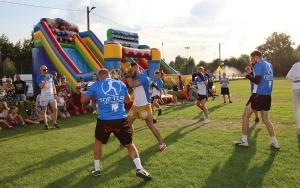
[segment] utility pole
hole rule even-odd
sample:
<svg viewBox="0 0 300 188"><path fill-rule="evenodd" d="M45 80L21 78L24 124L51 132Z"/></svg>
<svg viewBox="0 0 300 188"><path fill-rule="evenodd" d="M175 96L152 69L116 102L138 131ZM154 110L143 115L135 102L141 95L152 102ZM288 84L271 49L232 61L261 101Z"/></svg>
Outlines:
<svg viewBox="0 0 300 188"><path fill-rule="evenodd" d="M93 6L90 10L88 5L87 7L87 30L90 30L90 26L89 15L92 10L96 8L96 7Z"/></svg>
<svg viewBox="0 0 300 188"><path fill-rule="evenodd" d="M164 57L163 46L163 42L162 44L162 59L165 60Z"/></svg>
<svg viewBox="0 0 300 188"><path fill-rule="evenodd" d="M187 51L187 56L186 60L187 60L188 69L187 74L189 74L189 69L188 56L188 49L189 51L190 47L185 47L185 48Z"/></svg>

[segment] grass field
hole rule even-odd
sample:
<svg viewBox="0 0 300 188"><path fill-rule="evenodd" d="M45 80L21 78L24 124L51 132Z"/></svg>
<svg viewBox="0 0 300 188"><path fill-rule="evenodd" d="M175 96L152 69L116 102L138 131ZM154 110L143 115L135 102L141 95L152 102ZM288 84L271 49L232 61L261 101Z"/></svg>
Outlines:
<svg viewBox="0 0 300 188"><path fill-rule="evenodd" d="M300 160L300 139L296 134L296 127L293 113L291 84L284 79L276 79L274 85L270 118L274 125L278 140L281 146L279 151L270 149L268 145L270 138L262 122L252 125L248 138L250 147L246 148L240 148L233 146L233 142L241 137L241 117L245 105L250 95L250 88L249 81L245 80L231 81L230 88L233 104L224 104L221 95L213 101L209 100L207 104L212 122L204 126L200 111L193 103L182 102L180 106L163 106L163 115L159 117L157 125L168 147L166 151L161 153L155 152L158 146L156 140L143 121L135 121L135 128L134 141L140 153L143 166L153 177L152 181L146 182L135 176L135 166L128 156L127 150L119 147L119 142L113 135L104 147L101 162L102 177L94 178L91 174L93 166L93 139L96 116L91 114L58 121L62 129L44 131L42 125L31 125L27 127L19 127L13 130L3 129L0 133L1 162L0 171L0 187L91 187L151 187L155 188L170 187L220 187L224 188L259 187L300 187L300 172L299 168ZM215 83L218 92L220 92L219 84ZM250 117L253 123L254 117Z"/></svg>

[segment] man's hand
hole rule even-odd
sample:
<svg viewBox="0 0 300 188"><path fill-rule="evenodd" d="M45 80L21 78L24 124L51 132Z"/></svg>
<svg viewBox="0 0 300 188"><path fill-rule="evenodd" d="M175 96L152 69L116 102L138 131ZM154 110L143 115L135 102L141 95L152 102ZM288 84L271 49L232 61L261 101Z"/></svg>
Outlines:
<svg viewBox="0 0 300 188"><path fill-rule="evenodd" d="M245 73L241 73L243 74L240 76L245 77L249 74L247 72L243 72Z"/></svg>
<svg viewBox="0 0 300 188"><path fill-rule="evenodd" d="M202 81L205 81L204 77L202 73L199 73L198 76Z"/></svg>
<svg viewBox="0 0 300 188"><path fill-rule="evenodd" d="M131 78L132 77L130 73L125 73L124 76L126 78Z"/></svg>

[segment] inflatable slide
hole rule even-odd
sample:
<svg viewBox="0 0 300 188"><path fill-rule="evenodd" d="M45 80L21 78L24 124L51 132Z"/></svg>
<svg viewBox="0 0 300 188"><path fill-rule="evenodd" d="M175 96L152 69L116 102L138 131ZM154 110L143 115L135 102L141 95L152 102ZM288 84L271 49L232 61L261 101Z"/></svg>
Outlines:
<svg viewBox="0 0 300 188"><path fill-rule="evenodd" d="M32 50L33 58L33 78L40 74L39 66L46 65L48 68L50 73L55 70L61 75L65 75L69 82L72 90L74 91L78 81L80 77L84 77L87 80L92 80L93 73L98 71L103 68L102 64L79 35L78 28L76 25L69 23L64 20L58 18L54 19L43 18L34 28L34 47L36 47ZM35 95L39 92L39 87L33 79Z"/></svg>

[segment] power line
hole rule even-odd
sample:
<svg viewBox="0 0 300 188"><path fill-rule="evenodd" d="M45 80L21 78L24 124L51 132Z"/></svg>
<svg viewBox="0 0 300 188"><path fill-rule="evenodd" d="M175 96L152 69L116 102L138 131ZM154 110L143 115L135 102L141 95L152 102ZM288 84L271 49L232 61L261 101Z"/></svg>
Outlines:
<svg viewBox="0 0 300 188"><path fill-rule="evenodd" d="M0 0L0 2L9 4L13 4L23 6L34 7L38 8L51 9L65 10L69 11L73 11L86 12L83 10L79 10L69 9L59 8L51 7L36 5L27 4L21 3L11 2Z"/></svg>
<svg viewBox="0 0 300 188"><path fill-rule="evenodd" d="M154 38L160 40L160 42L167 42L170 44L174 43L174 41L172 41L160 38L160 37L155 36L139 31L139 32L134 29L124 25L115 21L100 15L94 12L92 12L90 13L100 18L108 21L112 23L120 26L133 32L137 32L140 34L142 34L151 38ZM6 1L4 0L0 0L0 3L4 3L16 5L23 6L38 8L48 9L57 10L69 11L84 12L85 14L86 10L84 10L63 8L51 7L47 6L35 5L22 3ZM181 48L178 47L176 48L178 51L182 51Z"/></svg>

